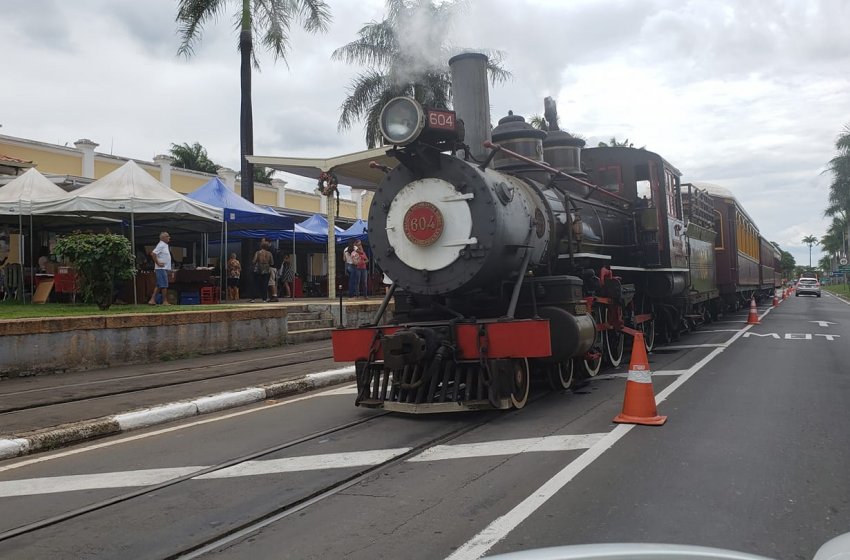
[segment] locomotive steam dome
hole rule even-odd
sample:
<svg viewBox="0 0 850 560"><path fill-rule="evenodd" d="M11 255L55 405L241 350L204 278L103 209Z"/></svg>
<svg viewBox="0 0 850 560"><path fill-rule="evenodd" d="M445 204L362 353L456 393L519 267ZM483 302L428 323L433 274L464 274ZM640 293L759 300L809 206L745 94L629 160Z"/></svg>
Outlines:
<svg viewBox="0 0 850 560"><path fill-rule="evenodd" d="M537 263L543 258L552 227L551 214L539 192L521 179L471 165L447 154L438 154L439 161L425 175L400 164L389 172L379 186L371 203L369 219L369 237L375 261L401 288L413 293L433 295L467 291L492 283L494 279L515 276L527 251L531 251L531 263Z"/></svg>
<svg viewBox="0 0 850 560"><path fill-rule="evenodd" d="M546 138L543 141L544 160L548 165L565 173L575 175L579 174L584 175L581 169L581 161L580 156L581 150L586 144L584 140L575 137L563 130L548 131Z"/></svg>
<svg viewBox="0 0 850 560"><path fill-rule="evenodd" d="M492 141L509 150L536 161L543 162L543 145L542 140L548 135L545 131L533 128L522 116L515 115L510 110L508 116L502 118L492 132ZM494 158L494 169L508 169L527 166L527 164L512 158L499 151Z"/></svg>

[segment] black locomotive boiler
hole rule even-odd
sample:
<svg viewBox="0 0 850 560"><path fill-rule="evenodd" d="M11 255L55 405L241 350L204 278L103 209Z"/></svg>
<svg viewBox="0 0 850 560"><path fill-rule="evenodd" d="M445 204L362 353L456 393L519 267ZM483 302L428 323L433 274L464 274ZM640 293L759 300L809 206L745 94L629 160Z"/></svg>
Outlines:
<svg viewBox="0 0 850 560"><path fill-rule="evenodd" d="M490 132L484 55L469 53L450 60L456 112L423 107L409 97L392 99L381 113L381 130L399 164L388 172L377 187L369 213L369 239L374 261L394 281L373 324L333 331L334 360L356 363L359 405L408 412L434 412L488 408L521 408L527 402L532 375L544 376L555 389L569 388L577 376L597 376L604 361L617 367L624 358L625 326L641 331L650 350L657 336L667 340L716 316L722 303L716 283L715 214L712 197L703 189L680 183L680 172L655 152L628 148L584 148L584 141L558 129L554 102L546 101L547 130L534 129L520 116L508 115ZM392 322L380 325L382 313L392 299L395 307Z"/></svg>

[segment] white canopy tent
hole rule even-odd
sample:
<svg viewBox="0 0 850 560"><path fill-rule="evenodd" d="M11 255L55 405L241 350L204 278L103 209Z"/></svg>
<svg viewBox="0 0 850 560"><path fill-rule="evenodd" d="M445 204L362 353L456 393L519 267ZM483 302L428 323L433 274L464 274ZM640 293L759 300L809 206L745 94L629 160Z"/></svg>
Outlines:
<svg viewBox="0 0 850 560"><path fill-rule="evenodd" d="M66 192L44 176L34 168L30 169L0 188L0 223L12 223L17 222L20 234L19 239L18 254L23 262L25 251L23 222L24 216L28 217L30 233L30 238L33 239L33 206L44 202L62 200L70 196ZM29 261L31 269L33 270L32 242ZM18 290L18 297L23 298L23 290Z"/></svg>
<svg viewBox="0 0 850 560"><path fill-rule="evenodd" d="M137 219L146 219L160 224L169 221L179 220L181 228L206 234L215 231L222 232L223 210L188 198L158 181L131 159L118 169L60 199L32 204L32 214L68 216L103 217L130 217L131 244L135 249L135 228Z"/></svg>

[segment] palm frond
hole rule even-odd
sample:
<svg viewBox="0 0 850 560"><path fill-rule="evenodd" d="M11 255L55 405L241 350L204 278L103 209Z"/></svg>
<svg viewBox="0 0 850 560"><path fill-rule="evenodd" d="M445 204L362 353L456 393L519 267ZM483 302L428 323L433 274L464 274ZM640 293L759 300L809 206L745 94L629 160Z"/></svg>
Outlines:
<svg viewBox="0 0 850 560"><path fill-rule="evenodd" d="M226 0L179 0L176 20L178 24L178 35L180 39L180 45L178 49L178 55L189 57L194 53L194 45L200 38L203 25L211 19L215 19L223 10Z"/></svg>
<svg viewBox="0 0 850 560"><path fill-rule="evenodd" d="M306 31L311 33L320 32L326 32L330 23L332 18L329 6L322 0L299 0L299 20Z"/></svg>
<svg viewBox="0 0 850 560"><path fill-rule="evenodd" d="M349 64L358 64L369 66L385 67L390 65L397 56L399 48L394 29L387 21L377 23L373 22L368 24L358 31L359 38L335 50L332 54L332 60L341 60Z"/></svg>
<svg viewBox="0 0 850 560"><path fill-rule="evenodd" d="M382 91L386 89L385 78L381 73L374 71L359 74L349 89L349 93L341 107L341 113L337 127L340 131L349 129L354 121L359 119L380 96Z"/></svg>

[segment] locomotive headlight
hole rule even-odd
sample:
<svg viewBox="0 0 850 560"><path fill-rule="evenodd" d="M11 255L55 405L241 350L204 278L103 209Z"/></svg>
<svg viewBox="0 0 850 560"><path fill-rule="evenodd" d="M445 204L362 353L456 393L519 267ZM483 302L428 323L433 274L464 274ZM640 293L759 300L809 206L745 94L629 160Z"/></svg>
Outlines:
<svg viewBox="0 0 850 560"><path fill-rule="evenodd" d="M395 145L406 145L417 139L425 125L425 115L421 105L411 98L403 97L397 97L388 102L381 111L379 120L381 133L388 143Z"/></svg>

